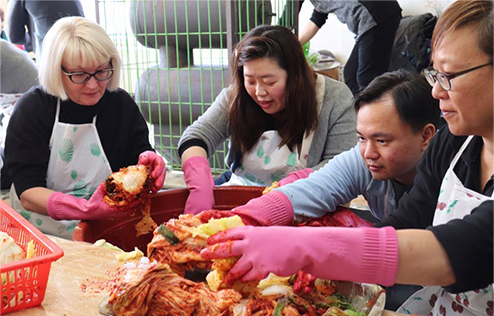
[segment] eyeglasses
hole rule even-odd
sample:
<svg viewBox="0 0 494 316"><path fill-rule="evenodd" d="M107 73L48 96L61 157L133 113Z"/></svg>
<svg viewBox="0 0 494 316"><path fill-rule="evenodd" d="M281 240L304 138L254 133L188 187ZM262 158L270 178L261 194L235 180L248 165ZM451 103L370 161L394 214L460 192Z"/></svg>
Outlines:
<svg viewBox="0 0 494 316"><path fill-rule="evenodd" d="M452 73L445 73L439 72L433 69L423 69L422 72L429 84L433 87L437 81L443 89L447 91L451 90L452 85L451 84L452 79L468 73L486 66L492 65L493 63L491 60L491 62L478 66L460 72Z"/></svg>
<svg viewBox="0 0 494 316"><path fill-rule="evenodd" d="M84 71L69 73L62 65L61 68L63 73L68 76L71 81L76 84L83 84L89 81L91 77L94 77L96 81L100 82L108 80L113 76L114 70L112 66L112 63L110 61L110 67L108 68L102 69L95 72L91 74L92 73L84 72Z"/></svg>

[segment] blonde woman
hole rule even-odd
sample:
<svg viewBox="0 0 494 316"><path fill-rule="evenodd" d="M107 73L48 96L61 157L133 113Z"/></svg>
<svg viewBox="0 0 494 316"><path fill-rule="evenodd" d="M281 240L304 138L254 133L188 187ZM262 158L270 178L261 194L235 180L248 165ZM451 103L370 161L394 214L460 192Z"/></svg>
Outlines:
<svg viewBox="0 0 494 316"><path fill-rule="evenodd" d="M48 32L43 43L44 52L39 67L40 86L33 87L20 98L12 115L7 133L5 153L6 163L13 181L11 196L12 204L43 232L69 238L78 220L112 217L125 213L123 209L118 212L103 203L102 183L111 173L129 165L144 164L150 168L155 192L162 186L165 174L164 162L153 150L148 140L147 126L136 104L130 95L118 87L121 61L115 46L102 27L87 19L79 17L68 17L58 20Z"/></svg>

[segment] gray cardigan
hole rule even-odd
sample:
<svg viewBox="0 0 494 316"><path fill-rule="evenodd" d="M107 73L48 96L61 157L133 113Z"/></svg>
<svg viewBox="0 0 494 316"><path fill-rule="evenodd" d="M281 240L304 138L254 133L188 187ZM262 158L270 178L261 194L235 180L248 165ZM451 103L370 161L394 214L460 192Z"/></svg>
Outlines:
<svg viewBox="0 0 494 316"><path fill-rule="evenodd" d="M319 107L318 125L311 143L306 167L318 169L334 156L355 146L357 142L356 133L356 115L352 105L352 94L348 87L342 83L325 76L317 75L316 93ZM190 126L184 132L179 142L179 147L186 141L194 139L201 139L207 146L208 157L212 155L218 147L230 136L228 132L228 101L232 88L228 87L223 89L210 107ZM230 142L229 150L225 160L228 167L231 168L239 149L233 147Z"/></svg>

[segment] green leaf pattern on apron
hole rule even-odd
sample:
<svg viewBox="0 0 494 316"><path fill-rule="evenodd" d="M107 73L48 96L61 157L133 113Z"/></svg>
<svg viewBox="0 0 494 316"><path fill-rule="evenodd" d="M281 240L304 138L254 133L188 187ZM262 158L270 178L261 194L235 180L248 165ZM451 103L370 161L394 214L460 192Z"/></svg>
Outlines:
<svg viewBox="0 0 494 316"><path fill-rule="evenodd" d="M450 213L451 209L458 203L458 200L456 200L448 206L447 213Z"/></svg>
<svg viewBox="0 0 494 316"><path fill-rule="evenodd" d="M246 177L249 181L254 182L256 181L256 177L249 173L246 173L245 175L245 179Z"/></svg>
<svg viewBox="0 0 494 316"><path fill-rule="evenodd" d="M264 162L265 165L267 165L271 162L271 158L272 157L269 156L265 157Z"/></svg>
<svg viewBox="0 0 494 316"><path fill-rule="evenodd" d="M271 174L271 179L274 183L274 181L279 181L284 178L286 177L286 173L284 171L280 170L277 170Z"/></svg>
<svg viewBox="0 0 494 316"><path fill-rule="evenodd" d="M91 197L94 193L96 191L97 187L93 186L91 187L90 188L88 192L89 193L88 196Z"/></svg>
<svg viewBox="0 0 494 316"><path fill-rule="evenodd" d="M98 157L101 155L101 150L99 145L95 143L91 143L93 144L90 144L90 151L93 156Z"/></svg>
<svg viewBox="0 0 494 316"><path fill-rule="evenodd" d="M262 145L258 150L257 152L257 156L260 158L262 158L263 157L265 153L264 148Z"/></svg>
<svg viewBox="0 0 494 316"><path fill-rule="evenodd" d="M35 222L38 226L41 226L43 224L43 220L39 218L37 218Z"/></svg>
<svg viewBox="0 0 494 316"><path fill-rule="evenodd" d="M73 127L73 132L76 133L78 129L78 127L76 126Z"/></svg>
<svg viewBox="0 0 494 316"><path fill-rule="evenodd" d="M27 220L29 221L31 217L31 216L30 212L27 211L22 209L20 212L21 216L22 216Z"/></svg>
<svg viewBox="0 0 494 316"><path fill-rule="evenodd" d="M64 139L62 142L62 146L61 144L59 152L60 158L61 160L68 163L72 161L74 149L74 145L71 139Z"/></svg>
<svg viewBox="0 0 494 316"><path fill-rule="evenodd" d="M74 195L75 196L80 198L85 196L86 194L86 189L87 183L82 180L78 180L74 185L73 191Z"/></svg>
<svg viewBox="0 0 494 316"><path fill-rule="evenodd" d="M67 231L71 232L73 233L75 229L75 228L77 225L77 223L72 223L67 227Z"/></svg>
<svg viewBox="0 0 494 316"><path fill-rule="evenodd" d="M78 174L76 170L72 170L71 173L71 179L75 180L76 178L77 180L77 176Z"/></svg>
<svg viewBox="0 0 494 316"><path fill-rule="evenodd" d="M288 156L286 164L291 167L295 167L297 164L297 154L294 152L293 152Z"/></svg>

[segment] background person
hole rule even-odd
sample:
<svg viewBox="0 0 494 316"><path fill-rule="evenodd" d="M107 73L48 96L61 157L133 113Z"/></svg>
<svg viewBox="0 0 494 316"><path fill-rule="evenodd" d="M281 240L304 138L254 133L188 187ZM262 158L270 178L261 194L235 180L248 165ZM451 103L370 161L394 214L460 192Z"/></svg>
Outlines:
<svg viewBox="0 0 494 316"><path fill-rule="evenodd" d="M240 278L245 281L264 278L270 272L280 275L289 275L301 269L320 278L392 285L396 283L425 285L397 311L409 314L432 315L490 315L493 302L493 194L494 155L493 52L493 1L456 1L447 8L439 18L432 39L432 60L435 68L424 73L433 85L432 95L439 101L447 123L433 139L418 167L413 187L400 201L398 209L378 224L382 228L298 227L240 227L212 236L208 242L213 246L203 252L205 258L241 257L227 275L228 281Z"/></svg>
<svg viewBox="0 0 494 316"><path fill-rule="evenodd" d="M185 208L185 213L196 213L212 208L214 204L213 190L214 184L207 159L229 136L231 140L226 162L233 174L228 184L266 186L287 176L290 172L308 167L318 169L337 154L354 146L356 142L355 131L355 115L351 107L352 94L345 85L322 75L316 75L308 65L301 46L296 37L289 29L281 26L264 25L255 28L245 35L237 46L231 62L233 74L233 84L222 91L208 110L185 130L179 142L179 152L182 158L185 182L190 192Z"/></svg>
<svg viewBox="0 0 494 316"><path fill-rule="evenodd" d="M7 23L6 30L7 36L12 43L25 45L27 51L34 51L37 62L41 59L42 53L42 45L45 35L53 24L60 18L70 16L79 16L84 17L84 13L82 5L79 0L54 0L50 1L14 0L9 0L7 11Z"/></svg>
<svg viewBox="0 0 494 316"><path fill-rule="evenodd" d="M23 93L29 90L30 88L39 84L38 77L38 69L36 65L30 58L27 53L5 40L0 39L0 104L1 108L0 115L0 157L4 159L4 147L6 131L11 114L17 101ZM2 190L10 188L11 184L11 180L6 168L1 168L0 187Z"/></svg>
<svg viewBox="0 0 494 316"><path fill-rule="evenodd" d="M310 0L314 7L313 13L310 19L300 32L299 39L302 45L308 42L319 30L325 23L329 13L334 13L340 22L346 24L349 30L356 35L354 47L344 67L344 76L345 82L354 94L360 91L376 77L388 71L395 34L402 17L401 8L397 0L378 1L336 0Z"/></svg>
<svg viewBox="0 0 494 316"><path fill-rule="evenodd" d="M0 93L11 94L16 94L25 92L39 83L38 76L38 68L27 53L5 40L0 40L0 53L1 58L0 63L1 67L0 78Z"/></svg>
<svg viewBox="0 0 494 316"><path fill-rule="evenodd" d="M0 35L1 39L5 40L9 40L8 39L5 32L4 27L4 13L3 9L0 8Z"/></svg>
<svg viewBox="0 0 494 316"><path fill-rule="evenodd" d="M46 53L41 60L39 70L40 85L23 94L17 103L8 127L5 152L6 163L13 181L10 200L13 207L18 210L43 232L67 238L71 237L72 231L78 220L114 217L124 213L125 209L116 210L103 203L103 182L112 172L137 163L147 165L150 169L155 191L161 188L165 174L164 161L153 152L148 140L147 126L133 98L118 87L121 62L117 49L102 27L92 21L79 17L68 17L58 20L47 34L43 45Z"/></svg>

